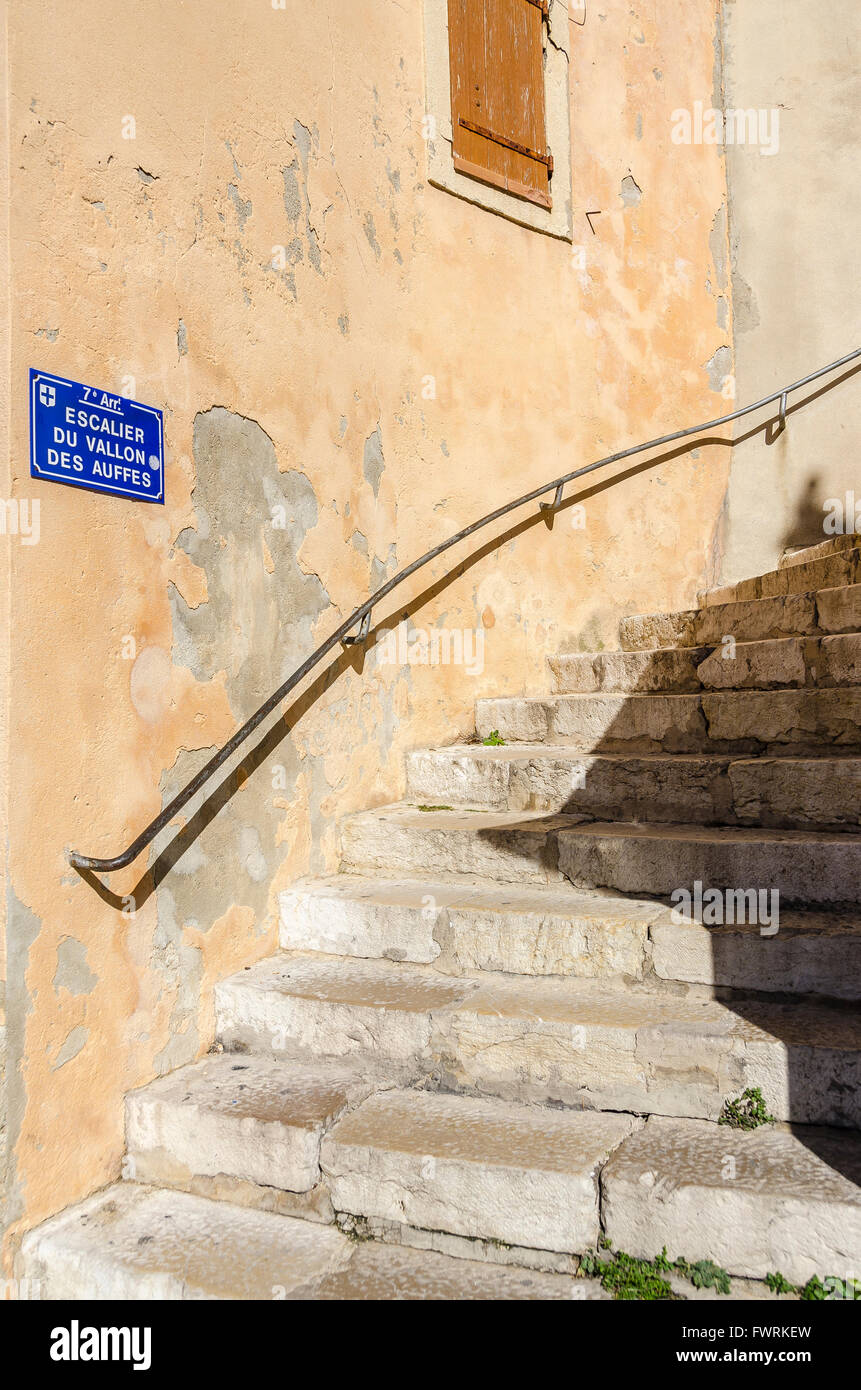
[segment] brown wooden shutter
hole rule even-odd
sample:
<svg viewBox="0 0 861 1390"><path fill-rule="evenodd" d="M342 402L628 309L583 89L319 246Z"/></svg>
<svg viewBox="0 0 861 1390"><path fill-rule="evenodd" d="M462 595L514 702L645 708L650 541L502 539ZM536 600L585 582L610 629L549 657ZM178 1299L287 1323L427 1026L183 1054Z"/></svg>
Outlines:
<svg viewBox="0 0 861 1390"><path fill-rule="evenodd" d="M547 12L547 0L448 0L454 166L457 170L547 208L551 207L550 186L552 163L546 144L544 85L543 25Z"/></svg>

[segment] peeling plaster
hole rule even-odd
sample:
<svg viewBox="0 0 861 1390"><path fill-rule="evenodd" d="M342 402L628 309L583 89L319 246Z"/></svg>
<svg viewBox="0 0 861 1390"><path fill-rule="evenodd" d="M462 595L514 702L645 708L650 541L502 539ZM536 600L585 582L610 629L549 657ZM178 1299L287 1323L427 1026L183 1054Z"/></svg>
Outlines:
<svg viewBox="0 0 861 1390"><path fill-rule="evenodd" d="M642 191L631 175L626 175L621 182L620 191L620 196L626 207L637 206L640 202L642 198Z"/></svg>
<svg viewBox="0 0 861 1390"><path fill-rule="evenodd" d="M703 366L703 370L707 372L710 389L715 392L721 392L727 377L731 373L732 363L732 352L729 346L723 345L717 349L713 355Z"/></svg>
<svg viewBox="0 0 861 1390"><path fill-rule="evenodd" d="M98 978L90 971L87 961L87 950L84 943L72 937L64 937L57 946L57 965L53 980L55 994L64 989L74 996L88 995L98 982Z"/></svg>
<svg viewBox="0 0 861 1390"><path fill-rule="evenodd" d="M52 1072L60 1069L80 1053L86 1045L90 1034L90 1029L80 1025L71 1030L60 1049L52 1066Z"/></svg>
<svg viewBox="0 0 861 1390"><path fill-rule="evenodd" d="M381 429L379 424L372 434L366 439L363 454L363 469L364 477L371 487L375 497L378 497L381 479L385 468Z"/></svg>
<svg viewBox="0 0 861 1390"><path fill-rule="evenodd" d="M27 982L31 951L41 932L42 924L36 915L18 899L11 885L7 885L6 918L6 979L5 1142L3 1155L4 1167L0 1189L3 1205L0 1215L0 1233L23 1210L23 1195L14 1167L14 1158L27 1104L27 1087L25 1065L28 1020L33 1011L33 1000Z"/></svg>

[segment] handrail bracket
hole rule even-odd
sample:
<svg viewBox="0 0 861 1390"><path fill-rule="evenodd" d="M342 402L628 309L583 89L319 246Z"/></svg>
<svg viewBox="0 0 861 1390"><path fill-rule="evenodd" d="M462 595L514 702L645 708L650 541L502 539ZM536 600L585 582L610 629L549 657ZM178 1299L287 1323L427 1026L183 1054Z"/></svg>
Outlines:
<svg viewBox="0 0 861 1390"><path fill-rule="evenodd" d="M542 501L539 505L542 511L551 512L555 512L560 508L563 499L564 483L560 483L555 490L553 501L549 502Z"/></svg>
<svg viewBox="0 0 861 1390"><path fill-rule="evenodd" d="M341 639L344 646L349 646L362 645L367 639L370 630L371 612L369 609L362 619L360 624L356 632L347 634Z"/></svg>

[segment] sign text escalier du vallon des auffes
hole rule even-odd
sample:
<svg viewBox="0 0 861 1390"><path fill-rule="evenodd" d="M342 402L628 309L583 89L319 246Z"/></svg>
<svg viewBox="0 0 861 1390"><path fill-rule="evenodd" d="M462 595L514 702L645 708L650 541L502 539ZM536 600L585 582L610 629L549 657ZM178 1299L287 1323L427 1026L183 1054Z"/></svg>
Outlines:
<svg viewBox="0 0 861 1390"><path fill-rule="evenodd" d="M164 504L163 414L159 409L111 392L73 381L30 367L30 476L154 503Z"/></svg>

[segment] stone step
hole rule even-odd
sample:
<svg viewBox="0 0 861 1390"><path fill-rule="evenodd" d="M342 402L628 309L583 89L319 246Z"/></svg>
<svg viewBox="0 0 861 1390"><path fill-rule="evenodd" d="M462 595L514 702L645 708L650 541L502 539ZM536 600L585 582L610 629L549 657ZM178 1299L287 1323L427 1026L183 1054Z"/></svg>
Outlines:
<svg viewBox="0 0 861 1390"><path fill-rule="evenodd" d="M854 548L861 542L861 537L852 531L848 533L833 535L813 546L802 547L788 550L783 554L778 563L778 568L781 569L817 560L832 553Z"/></svg>
<svg viewBox="0 0 861 1390"><path fill-rule="evenodd" d="M789 909L780 911L777 933L772 935L768 926L748 919L750 899L732 912L733 920L720 925L704 925L699 918L710 918L708 903L699 906L699 917L670 910L649 925L652 970L659 979L731 990L809 996L858 1001L861 997L861 913Z"/></svg>
<svg viewBox="0 0 861 1390"><path fill-rule="evenodd" d="M549 658L555 694L640 693L693 693L702 690L724 690L851 686L861 684L861 633L850 633L821 637L791 637L710 647L567 654Z"/></svg>
<svg viewBox="0 0 861 1390"><path fill-rule="evenodd" d="M377 1057L415 1066L414 1082L424 1076L452 1090L524 1103L717 1119L725 1100L752 1086L761 1088L771 1112L780 1120L858 1128L861 1117L861 1021L840 1004L734 998L731 1007L717 1000L634 989L614 989L599 981L498 976L445 977L428 966L281 953L216 986L217 1029L224 1046L292 1057Z"/></svg>
<svg viewBox="0 0 861 1390"><path fill-rule="evenodd" d="M703 688L698 669L714 649L712 645L695 648L668 648L645 650L560 653L547 658L554 694L637 693L680 693L697 692Z"/></svg>
<svg viewBox="0 0 861 1390"><path fill-rule="evenodd" d="M780 905L858 904L861 879L861 840L858 836L809 831L770 830L755 828L598 823L586 826L570 825L557 832L558 869L578 888L600 888L666 897L697 882L719 890L756 889L779 894Z"/></svg>
<svg viewBox="0 0 861 1390"><path fill-rule="evenodd" d="M717 603L702 609L665 613L636 615L621 620L620 643L623 650L640 651L671 647L690 648L719 645L727 635L739 642L751 642L807 635L823 635L861 631L861 583L820 589L815 592L789 594L728 603Z"/></svg>
<svg viewBox="0 0 861 1390"><path fill-rule="evenodd" d="M723 754L582 754L563 745L515 743L501 747L474 744L411 752L407 757L407 796L412 804L523 812L565 813L577 820L607 820L765 826L801 829L836 828L854 831L861 829L861 758L851 756L803 758L736 758Z"/></svg>
<svg viewBox="0 0 861 1390"><path fill-rule="evenodd" d="M794 1132L768 1126L746 1132L705 1121L652 1117L615 1151L601 1174L603 1223L613 1246L640 1258L651 1258L666 1245L669 1259L711 1259L731 1274L762 1279L777 1271L801 1286L812 1276L857 1277L861 1227L861 1134L797 1128Z"/></svg>
<svg viewBox="0 0 861 1390"><path fill-rule="evenodd" d="M579 1253L596 1246L600 1233L598 1173L610 1154L639 1122L629 1116L523 1107L499 1101L410 1090L373 1096L337 1123L323 1141L322 1164L336 1211L413 1227L560 1253Z"/></svg>
<svg viewBox="0 0 861 1390"><path fill-rule="evenodd" d="M609 889L619 893L664 898L698 880L708 887L777 890L782 905L847 905L858 902L861 838L856 832L645 822L583 822L581 817L564 814L491 812L438 808L424 812L413 806L399 804L349 817L342 825L342 864L346 873L366 874L373 869L391 877L417 878L442 874L473 875L502 883L558 886L568 879L577 889Z"/></svg>
<svg viewBox="0 0 861 1390"><path fill-rule="evenodd" d="M476 726L480 740L495 730L505 742L565 744L580 752L696 753L701 752L861 752L861 688L849 687L840 689L720 691L697 694L592 694L478 699L476 706Z"/></svg>
<svg viewBox="0 0 861 1390"><path fill-rule="evenodd" d="M368 1076L361 1077L344 1067L286 1068L273 1057L222 1054L182 1068L126 1095L126 1133L129 1175L139 1182L184 1185L198 1178L225 1176L243 1182L300 1193L312 1190L320 1180L319 1153L322 1133L349 1103L366 1096L374 1084Z"/></svg>
<svg viewBox="0 0 861 1390"><path fill-rule="evenodd" d="M281 946L286 950L435 965L436 969L454 975L482 972L636 981L650 978L688 984L858 1000L861 996L861 915L790 910L780 913L778 935L763 936L757 923L747 924L740 910L739 921L710 927L654 902L576 890L477 883L469 879L386 880L341 874L301 883L280 894Z"/></svg>
<svg viewBox="0 0 861 1390"><path fill-rule="evenodd" d="M781 565L775 570L726 586L706 591L697 595L699 604L703 607L793 594L814 592L821 589L852 585L861 577L861 551L855 546L844 546L815 556L809 551L796 557L791 565Z"/></svg>
<svg viewBox="0 0 861 1390"><path fill-rule="evenodd" d="M654 820L687 820L704 823L720 821L731 815L731 786L726 772L731 760L728 755L667 755L581 754L571 747L523 743L500 747L469 744L434 750L418 750L407 754L407 798L414 804L443 804L493 810L562 812L583 819L629 818L642 815Z"/></svg>
<svg viewBox="0 0 861 1390"><path fill-rule="evenodd" d="M477 812L439 808L423 811L413 805L397 804L350 816L341 823L341 866L345 873L367 875L379 870L388 877L421 877L453 873L518 885L559 884L563 881L556 864L556 832L578 822L567 816L536 813Z"/></svg>
<svg viewBox="0 0 861 1390"><path fill-rule="evenodd" d="M429 1251L353 1241L335 1227L252 1210L189 1194L128 1184L111 1187L26 1234L18 1261L19 1277L38 1283L42 1299L147 1301L154 1300L436 1300L601 1299L607 1296L594 1281L463 1259Z"/></svg>
<svg viewBox="0 0 861 1390"><path fill-rule="evenodd" d="M643 978L649 967L649 930L652 923L669 916L662 904L574 891L568 884L560 890L541 886L497 885L466 879L389 880L340 874L323 879L305 881L280 894L280 945L287 950L435 965L437 969L452 974L486 971L528 975Z"/></svg>

